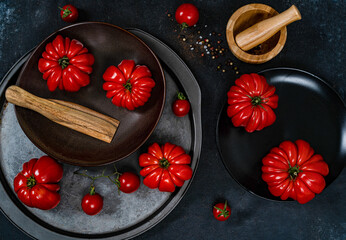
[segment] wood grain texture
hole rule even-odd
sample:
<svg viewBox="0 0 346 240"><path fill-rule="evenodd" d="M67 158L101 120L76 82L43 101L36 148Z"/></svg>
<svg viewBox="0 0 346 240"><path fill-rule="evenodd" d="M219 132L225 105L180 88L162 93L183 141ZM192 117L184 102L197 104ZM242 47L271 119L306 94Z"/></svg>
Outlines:
<svg viewBox="0 0 346 240"><path fill-rule="evenodd" d="M260 64L268 61L275 57L281 51L285 44L287 37L287 28L283 27L277 34L279 34L278 39L269 51L258 55L247 52L242 50L237 44L235 40L235 36L239 33L250 27L255 24L264 20L272 17L278 15L278 12L269 6L262 4L248 4L238 9L230 18L227 24L226 29L226 36L229 47L232 53L240 60L248 63L255 64Z"/></svg>
<svg viewBox="0 0 346 240"><path fill-rule="evenodd" d="M292 5L289 9L273 17L264 20L256 24L236 35L235 39L237 44L243 51L247 51L266 41L279 31L282 28L293 22L301 19L301 15L299 11L295 5Z"/></svg>
<svg viewBox="0 0 346 240"><path fill-rule="evenodd" d="M50 100L38 97L28 92L17 86L11 86L6 90L5 94L7 101L21 107L27 108L37 112L51 120L59 124L82 133L103 141L109 143L111 142L119 125L119 121L90 109L80 105L69 102L59 100L51 99Z"/></svg>

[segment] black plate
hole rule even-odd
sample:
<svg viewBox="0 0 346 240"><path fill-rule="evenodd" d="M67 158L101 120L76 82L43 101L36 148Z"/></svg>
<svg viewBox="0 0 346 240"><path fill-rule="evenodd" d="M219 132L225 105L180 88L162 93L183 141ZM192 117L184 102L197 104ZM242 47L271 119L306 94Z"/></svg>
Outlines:
<svg viewBox="0 0 346 240"><path fill-rule="evenodd" d="M60 182L60 188L61 201L57 207L48 211L28 208L19 201L13 190L12 183L15 176L24 163L32 157L39 157L43 153L31 143L22 131L16 119L13 105L5 103L4 90L10 85L14 84L20 70L29 57L28 53L14 65L3 79L0 85L0 107L1 111L0 124L0 209L11 222L28 235L36 239L48 239L52 240L73 239L128 239L143 233L157 224L167 216L177 205L188 190L193 178L185 182L181 188L177 188L174 193L162 193L157 190L151 190L142 184L138 190L131 194L118 194L106 179L95 182L97 190L104 198L104 208L99 214L92 217L84 214L80 206L81 197L89 190L91 180L72 174L78 167L63 163L64 176ZM116 163L118 170L122 172L130 170L138 174L141 169L138 164L138 158L140 154L147 151L148 146L155 142L162 144L168 141L182 146L191 157L191 166L194 175L197 169L202 143L201 104L201 92L196 80L184 62L166 45L147 33L137 29L127 29L132 33L141 38L155 53L159 58L163 67L167 85L166 102L162 116L153 133L142 147L126 158ZM188 116L181 118L174 117L171 107L178 89L185 92L191 104L191 110ZM108 175L113 168L113 164L100 167L91 167L87 168L91 175L100 174L104 168Z"/></svg>
<svg viewBox="0 0 346 240"><path fill-rule="evenodd" d="M287 140L294 141L298 139L303 139L310 143L316 153L322 154L330 169L329 175L325 179L328 186L337 178L344 166L344 161L346 157L346 110L345 105L337 93L325 82L319 78L307 72L301 70L285 68L276 68L260 72L260 74L265 76L268 82L276 87L276 92L279 97L279 106L275 111L277 118L274 124L258 132L248 133L242 128L235 128L227 114L227 109L228 103L224 104L219 116L217 130L217 144L225 166L231 175L239 184L252 193L267 199L277 200L281 200L270 193L265 182L261 178L261 174L262 158L269 152L271 148L279 145L282 141Z"/></svg>

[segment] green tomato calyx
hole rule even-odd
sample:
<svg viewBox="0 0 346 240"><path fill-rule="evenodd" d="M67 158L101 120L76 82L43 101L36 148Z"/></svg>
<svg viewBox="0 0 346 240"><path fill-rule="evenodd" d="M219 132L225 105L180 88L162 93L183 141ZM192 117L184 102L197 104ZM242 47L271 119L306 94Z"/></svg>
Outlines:
<svg viewBox="0 0 346 240"><path fill-rule="evenodd" d="M65 69L69 64L69 58L65 56L61 58L58 60L59 65L63 68L61 69Z"/></svg>
<svg viewBox="0 0 346 240"><path fill-rule="evenodd" d="M224 208L222 209L215 206L213 207L221 212L220 213L219 215L218 213L218 217L221 217L222 216L226 218L229 216L230 216L230 211L227 210L227 199L225 202Z"/></svg>
<svg viewBox="0 0 346 240"><path fill-rule="evenodd" d="M167 169L170 165L169 161L167 159L163 158L164 159L159 160L159 166L162 168Z"/></svg>
<svg viewBox="0 0 346 240"><path fill-rule="evenodd" d="M34 187L36 185L36 181L34 175L30 176L27 180L27 187L30 188Z"/></svg>

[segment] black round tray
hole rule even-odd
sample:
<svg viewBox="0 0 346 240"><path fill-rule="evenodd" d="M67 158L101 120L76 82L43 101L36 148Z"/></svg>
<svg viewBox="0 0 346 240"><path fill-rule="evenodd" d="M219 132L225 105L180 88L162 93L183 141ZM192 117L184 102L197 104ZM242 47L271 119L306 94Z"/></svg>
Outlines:
<svg viewBox="0 0 346 240"><path fill-rule="evenodd" d="M141 184L139 190L131 194L118 194L116 188L106 181L101 180L96 182L97 191L104 197L104 207L100 214L93 216L88 216L82 212L80 204L82 198L88 191L91 182L87 179L72 173L80 167L63 164L64 175L60 185L61 202L56 208L46 211L28 208L19 201L13 190L13 178L22 168L22 164L34 157L39 157L44 154L30 142L21 129L16 119L13 105L5 102L4 93L7 87L14 84L23 65L30 55L31 50L13 66L2 80L0 85L1 107L0 142L0 208L7 218L21 230L33 238L44 239L74 239L78 238L85 239L95 238L102 239L126 239L134 237L146 231L156 225L170 213L179 202L187 191L193 179L186 181L184 185L173 193L162 193L157 190L152 190ZM197 81L183 61L166 45L147 33L137 29L127 29L136 35L148 45L158 57L162 65L165 75L167 87L166 92L166 104L160 121L152 135L142 147L128 157L116 163L118 170L123 171L130 170L139 173L138 156L142 153L147 151L148 146L155 142L162 144L169 142L182 146L192 158L191 166L195 174L198 165L202 142L201 109L201 93ZM185 92L191 104L191 110L188 116L181 118L175 117L170 109L178 90ZM107 165L102 167L86 168L91 175L100 173L105 168L107 173L112 171L114 165Z"/></svg>
<svg viewBox="0 0 346 240"><path fill-rule="evenodd" d="M267 183L262 180L261 175L262 158L269 153L270 149L277 146L282 142L286 140L294 141L300 139L302 139L310 143L315 152L322 155L329 167L330 172L325 178L327 186L331 184L337 177L344 167L346 156L346 111L345 104L334 89L329 86L326 82L310 73L301 70L289 68L275 68L262 71L260 74L267 78L268 83L275 86L279 99L278 108L273 111L276 113L277 118L274 124L259 131L248 133L241 127L234 127L230 119L227 115L228 100L221 109L216 130L217 142L218 148L225 166L232 177L242 186L248 191L266 199L282 201L281 199L272 195L268 189Z"/></svg>

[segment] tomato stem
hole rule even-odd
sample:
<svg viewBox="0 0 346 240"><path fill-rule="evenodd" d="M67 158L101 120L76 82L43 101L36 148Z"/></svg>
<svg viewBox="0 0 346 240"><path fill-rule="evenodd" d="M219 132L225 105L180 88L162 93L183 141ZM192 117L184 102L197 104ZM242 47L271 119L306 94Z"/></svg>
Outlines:
<svg viewBox="0 0 346 240"><path fill-rule="evenodd" d="M167 159L163 158L164 159L160 159L159 162L159 166L162 168L167 169L170 165L169 161Z"/></svg>
<svg viewBox="0 0 346 240"><path fill-rule="evenodd" d="M216 209L220 211L221 212L218 216L218 217L223 216L226 218L227 217L231 214L230 213L227 209L227 199L225 202L224 209L219 208L215 206L213 207Z"/></svg>
<svg viewBox="0 0 346 240"><path fill-rule="evenodd" d="M261 104L262 102L262 98L260 96L256 96L256 97L251 98L251 102L253 106L256 106Z"/></svg>
<svg viewBox="0 0 346 240"><path fill-rule="evenodd" d="M290 178L292 179L296 179L300 171L301 173L301 170L299 170L299 166L297 165L293 167L290 166L289 170L288 168L288 173L290 174Z"/></svg>
<svg viewBox="0 0 346 240"><path fill-rule="evenodd" d="M125 84L123 84L124 88L131 92L132 88L132 84L130 83L131 77L130 80L129 78Z"/></svg>
<svg viewBox="0 0 346 240"><path fill-rule="evenodd" d="M63 68L62 69L66 68L69 64L69 60L68 57L65 56L61 58L58 60L59 65Z"/></svg>
<svg viewBox="0 0 346 240"><path fill-rule="evenodd" d="M68 16L72 13L71 9L68 7L65 9L64 9L60 7L57 7L62 11L63 11L62 19L63 18L64 18Z"/></svg>
<svg viewBox="0 0 346 240"><path fill-rule="evenodd" d="M95 186L92 184L90 188L90 190L89 194L91 195L95 195L96 191L95 190Z"/></svg>
<svg viewBox="0 0 346 240"><path fill-rule="evenodd" d="M34 175L30 176L27 180L27 187L30 188L34 187L36 185L36 181Z"/></svg>
<svg viewBox="0 0 346 240"><path fill-rule="evenodd" d="M185 22L184 22L179 26L181 26L181 30L185 30L184 29L189 27L189 25Z"/></svg>
<svg viewBox="0 0 346 240"><path fill-rule="evenodd" d="M180 100L185 100L186 98L182 92L178 92L177 94L177 98Z"/></svg>
<svg viewBox="0 0 346 240"><path fill-rule="evenodd" d="M92 180L91 188L92 186L93 188L95 180L100 179L98 178L103 178L103 177L107 178L113 183L117 186L119 192L120 184L119 177L122 175L119 171L118 173L117 169L115 165L114 166L115 171L111 174L109 175L105 175L105 169L103 170L101 175L95 176L91 176L87 174L87 170L83 171L85 172L80 172L80 170L75 171L74 174L77 174L88 178ZM90 195L92 195L91 192L90 190Z"/></svg>

